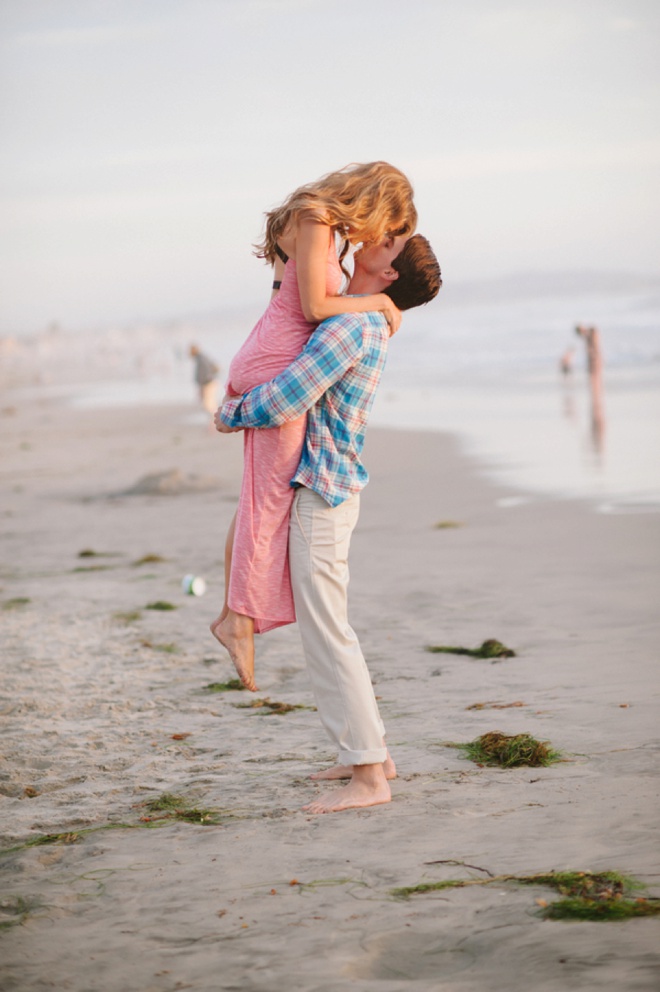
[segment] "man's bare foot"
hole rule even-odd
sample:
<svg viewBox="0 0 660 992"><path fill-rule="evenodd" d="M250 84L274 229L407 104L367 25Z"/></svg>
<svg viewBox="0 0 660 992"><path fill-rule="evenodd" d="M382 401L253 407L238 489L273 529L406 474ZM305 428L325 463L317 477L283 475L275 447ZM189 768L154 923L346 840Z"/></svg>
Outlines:
<svg viewBox="0 0 660 992"><path fill-rule="evenodd" d="M254 678L254 644L253 621L248 617L229 610L224 619L214 621L210 628L214 636L227 650L236 669L239 679L244 686L251 691L258 691Z"/></svg>
<svg viewBox="0 0 660 992"><path fill-rule="evenodd" d="M334 781L352 778L355 766L335 765L333 767L311 774L310 778L314 781ZM395 764L388 751L387 757L385 761L382 765L386 780L392 780L397 777L397 773Z"/></svg>
<svg viewBox="0 0 660 992"><path fill-rule="evenodd" d="M302 807L304 811L314 814L330 813L357 808L364 808L387 803L391 801L391 790L384 773L382 764L355 766L350 783L341 788L323 794L315 800Z"/></svg>

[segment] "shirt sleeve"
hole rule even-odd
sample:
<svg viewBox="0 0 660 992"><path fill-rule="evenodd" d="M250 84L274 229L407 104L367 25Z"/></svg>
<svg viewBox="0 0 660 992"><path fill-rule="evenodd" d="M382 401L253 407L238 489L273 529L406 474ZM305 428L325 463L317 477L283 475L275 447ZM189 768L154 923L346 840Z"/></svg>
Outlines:
<svg viewBox="0 0 660 992"><path fill-rule="evenodd" d="M220 415L223 422L232 427L260 428L277 426L297 418L311 408L324 393L361 359L363 348L362 324L356 314L344 314L325 321L313 332L303 352L276 378L251 390L243 396L228 400L222 406Z"/></svg>

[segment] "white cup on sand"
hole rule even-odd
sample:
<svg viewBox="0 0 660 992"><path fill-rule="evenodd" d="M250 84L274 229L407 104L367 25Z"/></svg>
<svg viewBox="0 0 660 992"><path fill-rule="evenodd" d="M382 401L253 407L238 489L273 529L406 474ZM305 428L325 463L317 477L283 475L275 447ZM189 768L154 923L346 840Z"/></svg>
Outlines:
<svg viewBox="0 0 660 992"><path fill-rule="evenodd" d="M190 574L183 577L182 584L183 591L187 594L197 596L203 596L206 590L206 581L201 577Z"/></svg>

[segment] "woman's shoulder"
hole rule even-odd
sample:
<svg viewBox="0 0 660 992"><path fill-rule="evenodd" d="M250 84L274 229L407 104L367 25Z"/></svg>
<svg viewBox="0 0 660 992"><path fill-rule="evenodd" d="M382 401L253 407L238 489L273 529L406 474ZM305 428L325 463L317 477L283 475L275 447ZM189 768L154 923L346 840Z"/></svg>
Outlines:
<svg viewBox="0 0 660 992"><path fill-rule="evenodd" d="M303 245L312 247L317 246L319 250L327 237L328 252L338 256L337 240L339 236L338 230L325 221L310 217L301 218L297 224L293 220L278 239L278 253L282 259L282 253L287 256L287 264L296 261L302 235Z"/></svg>

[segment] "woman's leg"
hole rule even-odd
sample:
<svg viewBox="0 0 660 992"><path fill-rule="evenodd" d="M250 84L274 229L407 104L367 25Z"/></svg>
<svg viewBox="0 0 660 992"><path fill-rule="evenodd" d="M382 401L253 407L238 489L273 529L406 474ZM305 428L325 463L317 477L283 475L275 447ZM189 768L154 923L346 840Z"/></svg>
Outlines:
<svg viewBox="0 0 660 992"><path fill-rule="evenodd" d="M299 464L304 434L304 418L276 428L245 431L244 474L239 503L236 514L227 603L233 612L254 618L254 633L262 633L274 627L296 621L291 589L288 558L289 515L294 491L289 484Z"/></svg>
<svg viewBox="0 0 660 992"><path fill-rule="evenodd" d="M231 567L236 519L236 512L230 524L227 535L225 544L224 563L224 573L225 581L223 607L220 614L210 625L211 631L215 634L214 628L226 618L228 611L228 596L231 571Z"/></svg>
<svg viewBox="0 0 660 992"><path fill-rule="evenodd" d="M254 680L254 624L251 618L231 610L228 605L228 598L236 519L235 513L229 528L225 545L225 586L223 607L220 616L210 624L211 631L218 641L227 649L242 684L251 691L256 691L257 687Z"/></svg>
<svg viewBox="0 0 660 992"><path fill-rule="evenodd" d="M225 548L225 601L221 614L211 626L212 633L228 651L243 684L254 692L257 688L254 681L254 634L296 620L290 583L288 555L289 514L293 493L289 483L298 465L304 437L305 417L279 427L266 430L246 430L244 441L244 472L238 509L230 527Z"/></svg>

